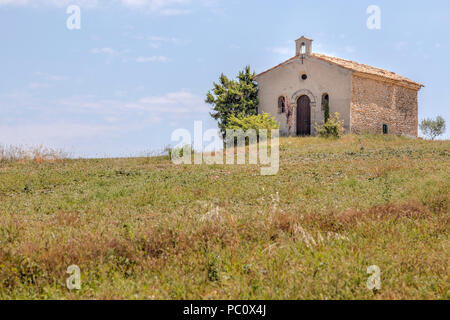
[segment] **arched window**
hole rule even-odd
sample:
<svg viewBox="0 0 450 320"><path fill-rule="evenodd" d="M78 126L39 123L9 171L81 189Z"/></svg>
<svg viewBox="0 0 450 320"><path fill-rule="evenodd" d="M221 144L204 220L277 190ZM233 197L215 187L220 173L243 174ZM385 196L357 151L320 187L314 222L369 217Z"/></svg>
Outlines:
<svg viewBox="0 0 450 320"><path fill-rule="evenodd" d="M324 93L322 96L322 111L325 111L325 108L326 104L329 104L329 97L328 93Z"/></svg>
<svg viewBox="0 0 450 320"><path fill-rule="evenodd" d="M324 123L328 122L328 121L330 118L330 110L329 99L329 95L326 93L325 92L322 96L322 101L321 106L322 104L322 109L324 116Z"/></svg>
<svg viewBox="0 0 450 320"><path fill-rule="evenodd" d="M306 45L303 41L301 44L300 53L302 54L306 54Z"/></svg>
<svg viewBox="0 0 450 320"><path fill-rule="evenodd" d="M280 96L278 99L278 113L285 113L286 109L286 100L284 96Z"/></svg>

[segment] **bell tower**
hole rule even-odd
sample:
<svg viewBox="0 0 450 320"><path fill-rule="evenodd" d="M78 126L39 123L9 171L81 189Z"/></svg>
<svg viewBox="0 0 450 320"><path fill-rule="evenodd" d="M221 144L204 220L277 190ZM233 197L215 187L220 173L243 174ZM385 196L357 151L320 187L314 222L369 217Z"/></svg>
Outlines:
<svg viewBox="0 0 450 320"><path fill-rule="evenodd" d="M302 36L302 37L296 40L296 54L297 56L304 55L311 55L312 51L312 44L313 40L308 38L304 36Z"/></svg>

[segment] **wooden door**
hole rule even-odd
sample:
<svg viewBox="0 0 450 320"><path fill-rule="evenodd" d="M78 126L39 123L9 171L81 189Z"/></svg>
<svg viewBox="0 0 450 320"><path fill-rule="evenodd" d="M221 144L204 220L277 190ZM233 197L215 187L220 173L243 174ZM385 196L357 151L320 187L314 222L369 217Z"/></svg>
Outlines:
<svg viewBox="0 0 450 320"><path fill-rule="evenodd" d="M308 96L305 95L300 97L297 101L297 135L302 136L310 135L311 133L311 113L310 100Z"/></svg>

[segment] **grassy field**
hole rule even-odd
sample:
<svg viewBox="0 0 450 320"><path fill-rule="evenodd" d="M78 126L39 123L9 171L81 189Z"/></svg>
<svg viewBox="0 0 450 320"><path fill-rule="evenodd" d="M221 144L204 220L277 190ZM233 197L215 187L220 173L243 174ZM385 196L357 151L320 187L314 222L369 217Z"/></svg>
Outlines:
<svg viewBox="0 0 450 320"><path fill-rule="evenodd" d="M318 138L282 138L281 143L280 172L275 176L261 176L257 166L174 166L167 157L149 158L37 161L0 161L0 299L321 299L449 299L450 141L433 142L388 136L346 136L340 140L326 140ZM81 268L81 290L66 289L67 267L74 264ZM381 291L367 290L367 267L377 264L381 270Z"/></svg>

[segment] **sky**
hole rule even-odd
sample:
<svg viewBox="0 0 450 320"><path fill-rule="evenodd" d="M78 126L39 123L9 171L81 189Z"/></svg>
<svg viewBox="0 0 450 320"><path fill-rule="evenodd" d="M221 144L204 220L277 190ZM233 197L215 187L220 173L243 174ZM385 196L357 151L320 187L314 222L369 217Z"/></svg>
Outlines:
<svg viewBox="0 0 450 320"><path fill-rule="evenodd" d="M180 127L192 130L195 120L203 121L203 130L218 127L209 115L210 106L204 103L206 93L222 72L232 78L248 64L257 74L293 56L295 51L294 40L304 35L314 39L313 51L348 59L393 71L425 85L419 94L419 119L441 115L446 119L448 130L443 138L450 138L449 40L450 36L450 4L449 0L419 1L349 0L293 1L241 0L0 0L0 145L43 145L53 148L62 148L75 157L114 157L142 155L175 143L171 141L171 133ZM369 29L367 7L377 5L381 11L380 29ZM69 29L66 22L74 12L66 13L70 4L80 7L80 29Z"/></svg>

